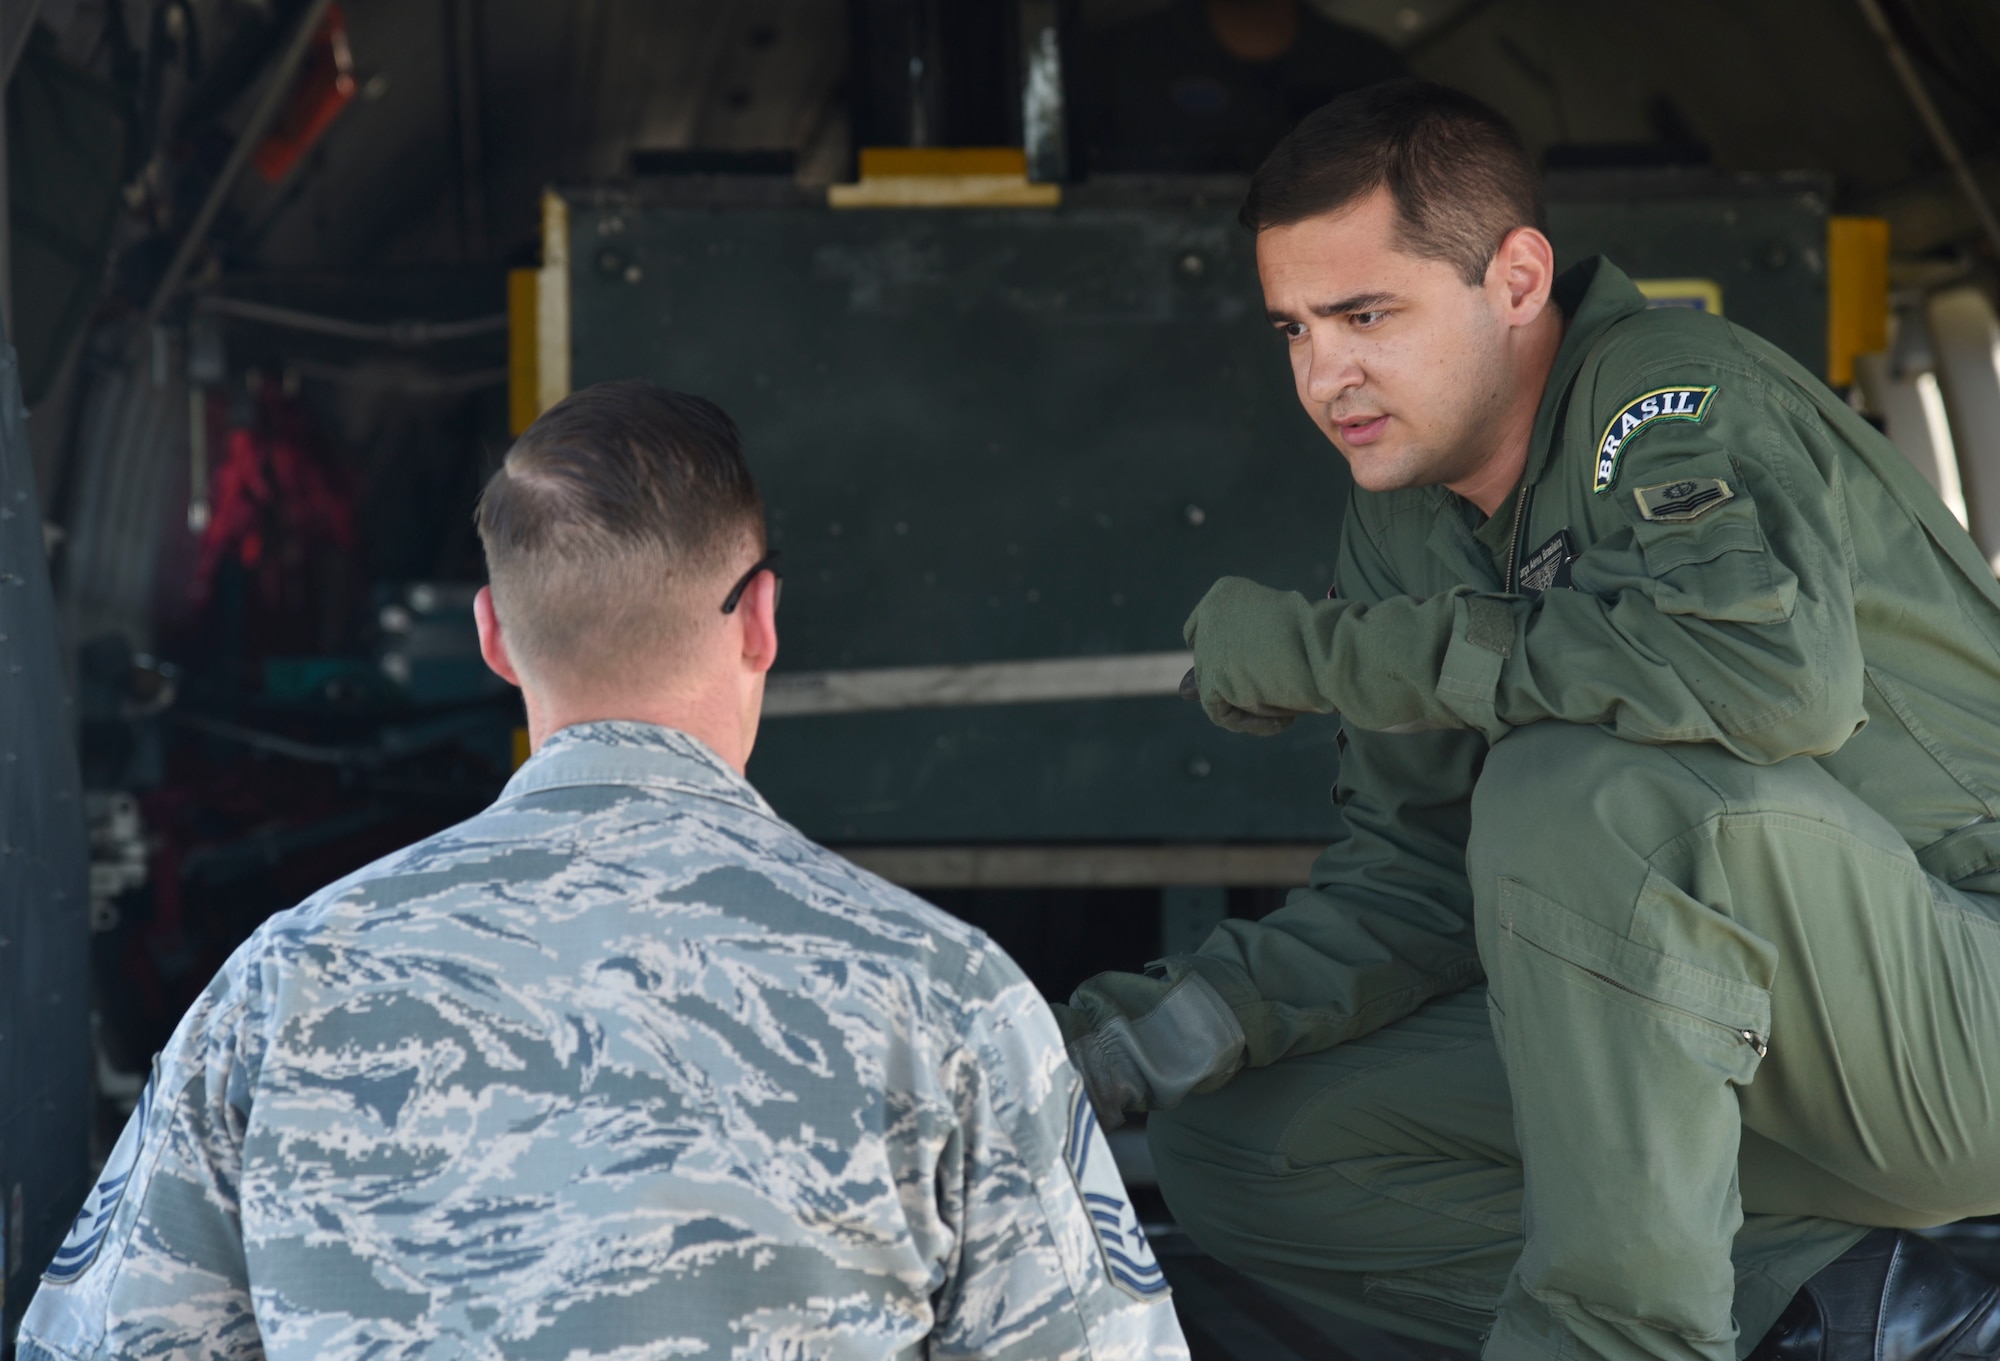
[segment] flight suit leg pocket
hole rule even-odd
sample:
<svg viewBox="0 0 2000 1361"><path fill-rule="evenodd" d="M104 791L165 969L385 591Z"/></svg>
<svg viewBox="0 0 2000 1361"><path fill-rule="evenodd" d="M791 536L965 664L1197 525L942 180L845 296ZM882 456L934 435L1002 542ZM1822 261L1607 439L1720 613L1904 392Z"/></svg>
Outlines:
<svg viewBox="0 0 2000 1361"><path fill-rule="evenodd" d="M1705 1055L1733 1082L1748 1083L1768 1048L1771 1007L1769 987L1666 952L1613 931L1514 879L1499 882L1493 1005L1518 1045L1522 1013L1545 1045L1549 1026L1578 1026L1578 1042L1586 1042L1586 1032L1608 1026L1620 1032L1638 1020L1660 1031L1660 1042ZM1739 930L1704 933L1732 956L1750 951L1751 958L1712 961L1757 976L1764 973L1760 953ZM1650 875L1641 898L1684 895ZM1726 920L1689 900L1686 907L1724 928ZM1651 916L1642 900L1638 918Z"/></svg>
<svg viewBox="0 0 2000 1361"><path fill-rule="evenodd" d="M1514 879L1497 883L1488 949L1489 980L1524 1163L1526 1242L1517 1272L1519 1287L1579 1337L1635 1337L1664 1329L1705 1355L1719 1354L1732 1343L1730 1243L1741 1216L1734 1178L1741 1128L1735 1089L1752 1081L1765 1050L1771 1004L1768 990L1640 943ZM1611 914L1630 920L1631 902Z"/></svg>

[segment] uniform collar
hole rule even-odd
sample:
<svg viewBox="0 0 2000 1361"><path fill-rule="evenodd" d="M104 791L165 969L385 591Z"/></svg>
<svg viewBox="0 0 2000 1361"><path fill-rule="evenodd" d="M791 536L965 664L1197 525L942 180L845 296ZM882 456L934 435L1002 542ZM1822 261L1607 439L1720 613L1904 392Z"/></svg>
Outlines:
<svg viewBox="0 0 2000 1361"><path fill-rule="evenodd" d="M579 723L559 730L515 773L501 793L499 803L550 789L587 785L625 785L714 798L772 818L777 816L757 791L706 744L685 732L640 722L619 720Z"/></svg>
<svg viewBox="0 0 2000 1361"><path fill-rule="evenodd" d="M1528 464L1522 468L1522 478L1499 504L1509 509L1522 487L1539 483L1556 442L1556 427L1584 359L1613 323L1646 309L1646 298L1623 270L1602 256L1593 256L1559 273L1547 296L1563 310L1562 339L1534 416L1534 432L1528 436ZM1515 528L1511 509L1480 520L1468 501L1453 496L1444 500L1457 516L1475 516L1466 526L1498 563Z"/></svg>
<svg viewBox="0 0 2000 1361"><path fill-rule="evenodd" d="M1553 365L1537 412L1523 478L1529 486L1538 481L1546 467L1565 400L1589 352L1614 322L1646 309L1646 298L1619 267L1601 255L1591 257L1561 274L1552 287L1551 298L1566 316L1565 333Z"/></svg>

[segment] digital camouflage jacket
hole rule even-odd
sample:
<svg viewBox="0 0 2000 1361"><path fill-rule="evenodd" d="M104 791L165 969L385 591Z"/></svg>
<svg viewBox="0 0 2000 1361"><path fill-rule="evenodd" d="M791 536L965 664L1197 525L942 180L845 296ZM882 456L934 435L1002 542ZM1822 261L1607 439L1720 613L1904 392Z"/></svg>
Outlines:
<svg viewBox="0 0 2000 1361"><path fill-rule="evenodd" d="M639 723L591 723L556 733L485 813L363 870L265 924L224 967L158 1058L145 1096L29 1309L19 1338L23 1358L167 1357L404 1358L1145 1358L1186 1355L1166 1289L1046 1007L1012 961L979 932L819 848L778 818L744 780L692 737Z"/></svg>

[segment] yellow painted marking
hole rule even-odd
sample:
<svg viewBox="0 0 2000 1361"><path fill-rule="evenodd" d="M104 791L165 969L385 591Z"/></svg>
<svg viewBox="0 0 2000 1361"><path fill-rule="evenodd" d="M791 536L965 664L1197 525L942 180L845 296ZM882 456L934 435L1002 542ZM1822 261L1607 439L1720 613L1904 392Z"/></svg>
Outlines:
<svg viewBox="0 0 2000 1361"><path fill-rule="evenodd" d="M560 195L551 190L542 196L543 264L537 273L535 318L536 352L536 416L569 394L571 387L571 345L569 267L570 244L567 206Z"/></svg>
<svg viewBox="0 0 2000 1361"><path fill-rule="evenodd" d="M1024 179L1028 170L1025 152L1022 148L997 147L935 148L867 147L859 152L859 171L862 179L919 176L1009 176Z"/></svg>
<svg viewBox="0 0 2000 1361"><path fill-rule="evenodd" d="M1723 299L1721 287L1714 280L1697 278L1662 278L1658 279L1637 279L1632 281L1652 306L1677 306L1688 307L1718 315L1723 314Z"/></svg>
<svg viewBox="0 0 2000 1361"><path fill-rule="evenodd" d="M864 148L860 155L860 181L828 186L828 204L835 208L991 207L1053 207L1061 204L1061 186L1027 180L1025 152L1018 148Z"/></svg>
<svg viewBox="0 0 2000 1361"><path fill-rule="evenodd" d="M507 291L509 341L509 431L517 437L539 415L538 356L539 339L536 321L540 271L532 269L515 269L508 272Z"/></svg>
<svg viewBox="0 0 2000 1361"><path fill-rule="evenodd" d="M1828 219L1827 287L1828 297L1828 383L1839 388L1853 384L1855 356L1888 349L1890 228L1886 218L1834 216Z"/></svg>

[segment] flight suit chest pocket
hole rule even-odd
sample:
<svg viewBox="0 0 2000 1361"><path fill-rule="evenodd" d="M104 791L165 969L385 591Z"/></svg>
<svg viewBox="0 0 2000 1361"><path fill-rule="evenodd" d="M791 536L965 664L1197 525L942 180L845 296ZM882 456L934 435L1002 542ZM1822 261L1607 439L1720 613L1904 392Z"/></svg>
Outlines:
<svg viewBox="0 0 2000 1361"><path fill-rule="evenodd" d="M1689 519L1633 519L1634 537L1653 585L1654 604L1664 613L1687 615L1721 621L1761 624L1789 620L1796 597L1797 579L1771 552L1754 503L1741 493L1707 507Z"/></svg>

